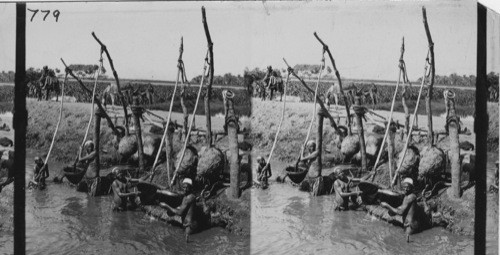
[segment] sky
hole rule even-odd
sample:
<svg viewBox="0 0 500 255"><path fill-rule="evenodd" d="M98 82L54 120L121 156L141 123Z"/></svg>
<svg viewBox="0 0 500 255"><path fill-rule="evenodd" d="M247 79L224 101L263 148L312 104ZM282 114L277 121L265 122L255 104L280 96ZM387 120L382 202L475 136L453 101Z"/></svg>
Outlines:
<svg viewBox="0 0 500 255"><path fill-rule="evenodd" d="M184 58L188 79L201 74L207 44L201 19L201 6L205 6L208 24L214 45L215 75L222 75L226 73L243 74L244 69L263 68L269 65L281 69L286 68L283 57L291 64L320 64L322 48L313 35L315 31L330 47L340 74L345 78L396 80L398 73L398 62L402 37L405 36L405 59L410 80L416 80L422 75L428 45L422 20L422 6L426 6L428 20L435 47L436 73L442 75L456 74L469 75L476 73L476 2L467 0L433 1L409 1L256 2L185 2L29 3L27 8L57 10L61 13L57 23L51 15L43 22L41 12L30 22L32 13L27 11L27 66L40 68L44 65L63 70L60 58L69 64L97 64L99 56L99 46L91 35L92 30L107 45L119 76L125 78L175 80L180 37L184 37ZM0 70L14 70L15 30L15 4L0 4ZM490 63L500 62L492 57ZM105 69L110 70L106 60Z"/></svg>

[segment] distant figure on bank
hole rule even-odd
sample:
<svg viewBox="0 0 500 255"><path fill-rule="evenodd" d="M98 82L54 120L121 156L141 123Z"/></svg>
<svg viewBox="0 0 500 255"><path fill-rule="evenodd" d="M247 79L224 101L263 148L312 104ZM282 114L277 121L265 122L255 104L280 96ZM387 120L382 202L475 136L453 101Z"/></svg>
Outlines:
<svg viewBox="0 0 500 255"><path fill-rule="evenodd" d="M326 93L326 103L329 110L330 108L330 106L333 102L335 105L335 110L338 110L339 97L340 91L340 86L337 84L336 84L333 82L331 87L330 87Z"/></svg>
<svg viewBox="0 0 500 255"><path fill-rule="evenodd" d="M356 206L358 205L357 199L362 193L362 191L353 191L355 192L350 191L353 183L354 179L350 179L346 176L345 172L340 172L338 177L333 184L335 192L335 210L344 211L349 209L349 201Z"/></svg>
<svg viewBox="0 0 500 255"><path fill-rule="evenodd" d="M184 197L182 203L178 208L174 208L167 204L163 202L160 203L160 206L167 209L168 211L181 217L183 226L185 229L185 234L186 242L190 241L189 240L189 235L196 233L199 229L199 223L202 219L198 218L196 207L196 198L192 190L193 181L189 178L185 178L182 183L182 185L184 192ZM158 190L157 192L169 195L172 193L167 190Z"/></svg>
<svg viewBox="0 0 500 255"><path fill-rule="evenodd" d="M394 208L385 202L381 202L381 206L388 209L390 213L394 213L403 217L403 221L406 234L407 242L409 242L409 236L429 228L432 226L432 218L431 211L424 199L424 208L423 208L417 204L417 198L413 191L413 180L410 178L405 178L402 183L405 194L404 200L400 206L396 208Z"/></svg>
<svg viewBox="0 0 500 255"><path fill-rule="evenodd" d="M150 82L147 88L144 93L145 98L147 102L147 104L154 104L154 99L153 97L154 93L154 89L151 83Z"/></svg>
<svg viewBox="0 0 500 255"><path fill-rule="evenodd" d="M316 160L318 156L319 152L316 147L316 142L312 140L310 140L306 143L306 147L308 151L308 155L304 157L304 156L301 155L300 160L304 162L308 169L308 176L311 177L315 177L319 176L319 171L320 165L321 163Z"/></svg>
<svg viewBox="0 0 500 255"><path fill-rule="evenodd" d="M111 82L105 89L102 94L101 99L102 103L106 109L107 107L107 98L109 97L111 100L111 106L113 110L115 105L115 100L118 94L118 87L116 83L117 82Z"/></svg>
<svg viewBox="0 0 500 255"><path fill-rule="evenodd" d="M35 162L34 169L34 179L33 177L34 182L38 185L38 187L40 190L45 188L46 186L45 180L49 177L49 173L48 164L43 163L45 162L38 156L34 158L34 164Z"/></svg>
<svg viewBox="0 0 500 255"><path fill-rule="evenodd" d="M258 156L257 159L258 166L257 171L257 180L264 186L268 186L268 180L272 175L271 166L265 161L264 157L260 156Z"/></svg>
<svg viewBox="0 0 500 255"><path fill-rule="evenodd" d="M138 195L140 195L140 191L132 192L130 190L132 187L141 181L140 179L127 178L125 174L126 170L121 170L118 168L114 168L112 172L117 177L112 184L113 196L114 202L114 206L113 211L120 211L133 210L137 208L140 203Z"/></svg>

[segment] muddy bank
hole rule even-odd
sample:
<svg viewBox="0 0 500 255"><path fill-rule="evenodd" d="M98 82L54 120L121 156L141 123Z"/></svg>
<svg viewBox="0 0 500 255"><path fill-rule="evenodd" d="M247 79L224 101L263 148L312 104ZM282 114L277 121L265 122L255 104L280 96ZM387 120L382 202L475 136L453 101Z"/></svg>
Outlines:
<svg viewBox="0 0 500 255"><path fill-rule="evenodd" d="M233 200L228 198L225 192L215 198L208 201L207 202L208 207L213 210L210 216L210 220L212 225L211 227L221 227L232 233L242 236L250 237L250 210L251 212L250 203L250 190L243 191L239 200ZM157 205L147 205L140 208L149 215L173 225L178 226L182 224L182 219L176 215L169 215L166 210ZM197 205L201 207L203 205L199 204Z"/></svg>

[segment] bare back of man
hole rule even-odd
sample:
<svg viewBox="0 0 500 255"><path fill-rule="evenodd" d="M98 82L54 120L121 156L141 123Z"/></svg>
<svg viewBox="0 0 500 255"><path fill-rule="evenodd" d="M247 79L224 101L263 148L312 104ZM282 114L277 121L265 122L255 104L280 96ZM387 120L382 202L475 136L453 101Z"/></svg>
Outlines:
<svg viewBox="0 0 500 255"><path fill-rule="evenodd" d="M399 207L395 208L385 202L381 202L381 206L388 209L390 213L394 213L402 216L405 230L408 243L409 241L409 235L417 233L426 229L432 227L432 218L430 210L425 201L424 202L424 208L418 205L416 196L413 192L413 182L410 178L406 178L403 182L403 188L405 192L405 196L402 203Z"/></svg>
<svg viewBox="0 0 500 255"><path fill-rule="evenodd" d="M406 234L411 235L419 232L428 228L432 225L430 213L427 208L423 208L417 204L417 198L415 194L411 194L406 196L403 201L403 205L408 204L406 213L403 213L403 220Z"/></svg>

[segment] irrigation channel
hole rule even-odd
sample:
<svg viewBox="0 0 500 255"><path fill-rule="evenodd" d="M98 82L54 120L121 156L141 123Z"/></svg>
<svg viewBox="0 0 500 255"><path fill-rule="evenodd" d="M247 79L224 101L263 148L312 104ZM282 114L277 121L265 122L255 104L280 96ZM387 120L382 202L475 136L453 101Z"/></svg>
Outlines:
<svg viewBox="0 0 500 255"><path fill-rule="evenodd" d="M43 190L26 190L26 254L33 254L243 254L248 253L249 238L232 234L221 228L212 228L191 236L190 243L186 244L183 229L152 218L140 210L124 212L112 212L112 196L91 197L85 193L77 192L74 187L67 184L55 184L51 180L65 165L59 162L49 161L49 169L51 175L47 181L47 187ZM0 216L4 225L0 227L0 254L11 254L13 249L13 239L12 222L5 218L12 217L13 201L6 196L13 196L13 184L4 188L0 196L0 200L5 208L10 208L10 212ZM28 149L26 159L26 184L32 179L34 163L33 159L37 154L42 156L43 152ZM12 123L12 114L0 114L3 122ZM0 130L0 135L12 136L13 130L8 133Z"/></svg>
<svg viewBox="0 0 500 255"><path fill-rule="evenodd" d="M112 212L112 196L91 197L84 193L78 192L68 184L60 185L48 182L47 188L41 191L37 190L31 191L27 189L26 198L26 250L28 254L190 254L238 254L245 253L248 248L248 242L245 238L234 235L221 228L213 228L192 236L189 245L185 242L183 230L152 218L140 210L124 212ZM26 182L32 178L34 152L29 152L26 161L27 169ZM49 166L52 172L64 166L53 161Z"/></svg>
<svg viewBox="0 0 500 255"><path fill-rule="evenodd" d="M456 235L441 227L436 227L412 236L410 243L406 243L403 228L394 226L378 219L364 211L333 211L334 195L312 197L309 193L300 191L294 185L271 182L268 189L263 190L258 188L252 189L251 240L251 248L252 254L397 254L473 254L474 238ZM487 254L498 254L498 227L493 215L488 215L487 222ZM488 153L488 174L490 179L494 174L496 157L495 153ZM273 170L273 177L289 164L277 161L272 161Z"/></svg>

